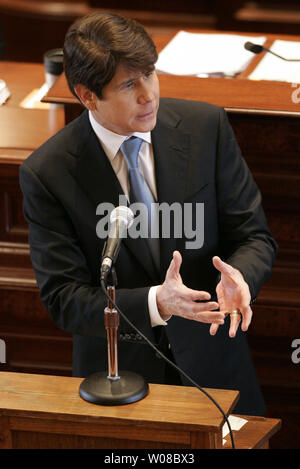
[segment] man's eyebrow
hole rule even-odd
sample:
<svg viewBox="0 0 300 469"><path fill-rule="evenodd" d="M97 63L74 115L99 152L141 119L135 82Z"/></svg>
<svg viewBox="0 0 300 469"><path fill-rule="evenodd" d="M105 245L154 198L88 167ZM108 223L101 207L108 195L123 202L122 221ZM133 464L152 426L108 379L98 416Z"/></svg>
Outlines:
<svg viewBox="0 0 300 469"><path fill-rule="evenodd" d="M139 78L137 77L134 77L130 78L120 83L120 84L116 86L116 89L120 89L137 80Z"/></svg>
<svg viewBox="0 0 300 469"><path fill-rule="evenodd" d="M155 69L155 67L152 68L148 70L137 72L137 74L127 79L120 83L121 84L116 85L115 89L117 90L121 89L131 83L136 81L137 80L144 74L149 72L153 72Z"/></svg>

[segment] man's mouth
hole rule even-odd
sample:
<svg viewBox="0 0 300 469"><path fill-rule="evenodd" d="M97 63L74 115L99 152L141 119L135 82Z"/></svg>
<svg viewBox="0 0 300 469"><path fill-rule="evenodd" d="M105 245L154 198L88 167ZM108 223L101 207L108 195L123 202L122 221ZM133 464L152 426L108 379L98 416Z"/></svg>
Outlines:
<svg viewBox="0 0 300 469"><path fill-rule="evenodd" d="M153 110L144 114L138 115L137 118L139 119L143 119L141 120L145 119L145 120L153 117L155 113L155 111Z"/></svg>

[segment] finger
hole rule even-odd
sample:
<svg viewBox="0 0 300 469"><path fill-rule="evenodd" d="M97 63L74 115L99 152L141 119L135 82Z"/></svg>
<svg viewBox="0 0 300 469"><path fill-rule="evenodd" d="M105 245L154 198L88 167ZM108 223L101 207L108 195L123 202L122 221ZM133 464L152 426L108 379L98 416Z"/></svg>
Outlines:
<svg viewBox="0 0 300 469"><path fill-rule="evenodd" d="M210 311L194 312L187 311L184 316L185 318L194 320L198 322L209 323L214 323L220 325L224 324L224 317L220 316L217 312Z"/></svg>
<svg viewBox="0 0 300 469"><path fill-rule="evenodd" d="M209 300L211 299L211 295L208 292L204 291L200 291L187 288L187 292L186 292L190 297L190 299L194 301L201 300L201 301L205 300ZM218 306L217 307L218 309Z"/></svg>
<svg viewBox="0 0 300 469"><path fill-rule="evenodd" d="M179 306L175 310L173 314L198 321L207 322L211 323L215 321L218 322L223 323L225 318L225 311L218 311L218 304L214 302L209 302L201 304L202 303L198 303L187 301L182 301Z"/></svg>
<svg viewBox="0 0 300 469"><path fill-rule="evenodd" d="M226 315L222 312L218 311L215 311L219 309L219 304L215 302L208 302L202 303L188 302L187 306L186 307L191 311L194 313L200 313L204 311L214 311L217 313L219 317L224 319Z"/></svg>
<svg viewBox="0 0 300 469"><path fill-rule="evenodd" d="M242 309L241 308L242 316L242 321L241 328L244 332L247 331L251 322L253 314L252 310L250 306L248 306Z"/></svg>
<svg viewBox="0 0 300 469"><path fill-rule="evenodd" d="M185 316L190 315L196 316L200 314L205 314L209 312L216 319L225 319L225 314L219 311L219 305L215 302L197 303L183 299L175 305L174 314L179 315Z"/></svg>
<svg viewBox="0 0 300 469"><path fill-rule="evenodd" d="M231 276L233 276L235 272L235 269L230 265L221 260L218 256L214 256L212 260L213 262L214 267L222 273Z"/></svg>
<svg viewBox="0 0 300 469"><path fill-rule="evenodd" d="M219 323L219 324L223 324L226 316L226 313L223 311L213 309L214 307L213 305L209 308L210 303L204 304L202 309L197 311L193 310L188 310L193 312L193 314L197 315L207 322L211 323L215 321Z"/></svg>
<svg viewBox="0 0 300 469"><path fill-rule="evenodd" d="M230 322L229 337L234 338L239 325L241 319L241 315L239 314L231 314L230 317Z"/></svg>
<svg viewBox="0 0 300 469"><path fill-rule="evenodd" d="M182 257L179 251L177 251L177 250L173 252L173 259L175 264L175 268L178 272L179 274L179 270L181 266L182 261Z"/></svg>
<svg viewBox="0 0 300 469"><path fill-rule="evenodd" d="M210 327L210 335L214 336L216 333L219 327L219 324L215 323L212 323Z"/></svg>
<svg viewBox="0 0 300 469"><path fill-rule="evenodd" d="M173 257L166 274L166 279L177 279L180 275L179 273L182 261L182 258L180 253L178 252L180 251L174 251L173 253Z"/></svg>

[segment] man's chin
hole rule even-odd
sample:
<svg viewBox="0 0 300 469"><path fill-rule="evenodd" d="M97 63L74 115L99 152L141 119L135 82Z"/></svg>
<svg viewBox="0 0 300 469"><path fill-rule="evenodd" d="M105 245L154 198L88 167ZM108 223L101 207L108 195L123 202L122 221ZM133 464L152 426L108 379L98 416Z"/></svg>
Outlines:
<svg viewBox="0 0 300 469"><path fill-rule="evenodd" d="M145 119L144 121L139 119L136 120L136 127L137 127L135 131L140 132L148 132L153 130L156 125L157 120L157 116L155 115L156 116L152 116L152 118L147 120Z"/></svg>

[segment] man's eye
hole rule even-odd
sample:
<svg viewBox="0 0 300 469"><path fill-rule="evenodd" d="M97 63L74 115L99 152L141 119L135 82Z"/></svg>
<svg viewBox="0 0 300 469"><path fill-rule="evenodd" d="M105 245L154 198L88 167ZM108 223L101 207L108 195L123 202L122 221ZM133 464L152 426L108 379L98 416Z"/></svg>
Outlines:
<svg viewBox="0 0 300 469"><path fill-rule="evenodd" d="M150 78L153 74L153 69L152 71L146 72L144 76L146 77L144 78Z"/></svg>
<svg viewBox="0 0 300 469"><path fill-rule="evenodd" d="M132 82L128 82L125 86L125 88L128 88L126 89L131 88L134 86L134 81L130 81Z"/></svg>

